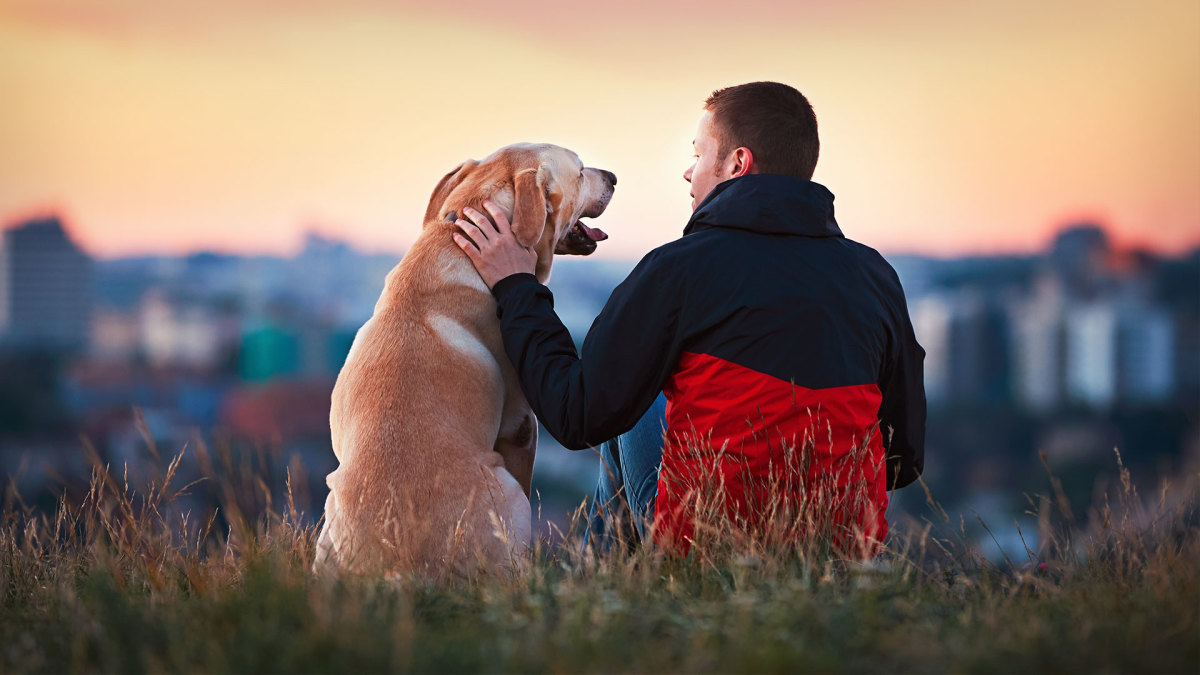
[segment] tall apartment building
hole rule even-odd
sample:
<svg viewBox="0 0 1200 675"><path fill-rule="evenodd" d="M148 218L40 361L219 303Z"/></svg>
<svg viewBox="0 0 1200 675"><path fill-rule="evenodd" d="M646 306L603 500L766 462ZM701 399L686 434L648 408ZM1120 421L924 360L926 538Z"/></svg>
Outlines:
<svg viewBox="0 0 1200 675"><path fill-rule="evenodd" d="M4 232L0 244L0 343L21 348L80 349L87 341L91 313L93 271L91 259L68 236L59 218L52 216L28 220Z"/></svg>
<svg viewBox="0 0 1200 675"><path fill-rule="evenodd" d="M1102 410L1111 408L1118 399L1118 373L1120 366L1118 347L1119 337L1119 314L1114 302L1108 301L1096 301L1074 305L1068 308L1066 316L1066 341L1067 345L1066 374L1068 400Z"/></svg>
<svg viewBox="0 0 1200 675"><path fill-rule="evenodd" d="M1134 301L1126 303L1119 320L1118 347L1118 371L1117 376L1118 394L1122 400L1137 404L1155 403L1169 400L1175 391L1177 354L1176 327L1169 313L1162 308Z"/></svg>
<svg viewBox="0 0 1200 675"><path fill-rule="evenodd" d="M1000 306L980 293L972 291L932 293L912 302L910 314L918 341L926 351L924 366L926 399L930 405L955 404L1004 403L1011 398L1011 377L1009 319Z"/></svg>
<svg viewBox="0 0 1200 675"><path fill-rule="evenodd" d="M1067 355L1065 313L1067 304L1059 284L1050 278L1044 277L1037 282L1030 297L1014 306L1013 337L1013 356L1016 400L1028 409L1040 412L1053 411L1064 402L1066 394L1066 367Z"/></svg>

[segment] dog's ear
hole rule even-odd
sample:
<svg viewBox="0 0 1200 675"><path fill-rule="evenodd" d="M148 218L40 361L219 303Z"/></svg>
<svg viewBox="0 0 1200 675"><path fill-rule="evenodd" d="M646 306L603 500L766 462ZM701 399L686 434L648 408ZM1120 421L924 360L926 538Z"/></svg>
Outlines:
<svg viewBox="0 0 1200 675"><path fill-rule="evenodd" d="M548 172L543 165L537 169L525 169L514 176L514 201L512 222L514 236L524 246L533 246L541 238L547 219L546 184Z"/></svg>
<svg viewBox="0 0 1200 675"><path fill-rule="evenodd" d="M468 173L479 164L474 160L467 160L445 175L435 188L432 194L424 217L423 224L428 224L432 219L441 220L441 211L449 194L458 186Z"/></svg>

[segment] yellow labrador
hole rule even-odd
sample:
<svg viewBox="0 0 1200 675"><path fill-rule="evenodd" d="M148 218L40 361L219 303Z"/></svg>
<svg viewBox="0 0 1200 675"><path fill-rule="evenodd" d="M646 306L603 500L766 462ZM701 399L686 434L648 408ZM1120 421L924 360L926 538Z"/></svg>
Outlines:
<svg viewBox="0 0 1200 675"><path fill-rule="evenodd" d="M530 486L538 427L503 348L493 297L468 258L453 241L454 219L468 206L482 211L482 201L491 200L508 212L517 240L537 251L536 275L541 282L548 280L554 253L589 255L607 235L580 222L580 218L600 216L611 198L616 180L612 173L584 166L575 153L552 144L521 144L504 147L481 161L468 160L445 176L432 193L420 237L390 274L371 318L360 328L333 390L330 420L333 448L340 465L326 478L330 490L313 566L436 579L482 571L524 569L531 535Z"/></svg>

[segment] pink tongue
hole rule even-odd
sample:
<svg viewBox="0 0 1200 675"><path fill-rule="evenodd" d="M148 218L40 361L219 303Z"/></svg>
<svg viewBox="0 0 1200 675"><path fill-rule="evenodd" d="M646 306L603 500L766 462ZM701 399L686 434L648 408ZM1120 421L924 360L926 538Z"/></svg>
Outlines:
<svg viewBox="0 0 1200 675"><path fill-rule="evenodd" d="M579 220L577 224L592 241L602 241L607 239L609 235L597 228L590 228Z"/></svg>

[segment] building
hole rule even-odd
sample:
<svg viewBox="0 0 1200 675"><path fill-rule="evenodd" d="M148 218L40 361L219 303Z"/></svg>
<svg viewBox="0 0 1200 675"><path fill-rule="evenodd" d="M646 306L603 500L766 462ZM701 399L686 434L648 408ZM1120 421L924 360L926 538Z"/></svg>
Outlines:
<svg viewBox="0 0 1200 675"><path fill-rule="evenodd" d="M1170 314L1163 308L1139 302L1130 302L1124 306L1118 321L1118 366L1117 381L1119 396L1122 401L1140 405L1161 403L1170 399L1175 392L1176 366L1176 328Z"/></svg>
<svg viewBox="0 0 1200 675"><path fill-rule="evenodd" d="M11 347L78 350L85 346L88 338L92 301L92 260L70 238L59 218L52 216L29 220L5 231L0 242L0 341Z"/></svg>
<svg viewBox="0 0 1200 675"><path fill-rule="evenodd" d="M1112 301L1094 301L1073 306L1068 309L1066 320L1066 339L1067 345L1066 378L1068 399L1075 403L1082 404L1094 409L1105 410L1111 408L1118 398L1117 375L1119 366L1118 349L1118 310Z"/></svg>
<svg viewBox="0 0 1200 675"><path fill-rule="evenodd" d="M1064 316L1066 303L1058 283L1050 277L1043 277L1035 286L1033 294L1013 309L1013 355L1016 401L1028 410L1046 412L1056 409L1064 401L1066 385L1066 331Z"/></svg>
<svg viewBox="0 0 1200 675"><path fill-rule="evenodd" d="M939 406L948 403L951 373L949 371L949 344L952 309L950 299L941 294L929 294L910 303L910 314L915 334L919 343L925 351L924 368L924 383L927 402L932 406Z"/></svg>
<svg viewBox="0 0 1200 675"><path fill-rule="evenodd" d="M1058 233L1046 261L1064 287L1069 296L1077 298L1092 298L1108 289L1112 281L1111 275L1113 253L1105 230L1099 225L1084 223L1067 227Z"/></svg>
<svg viewBox="0 0 1200 675"><path fill-rule="evenodd" d="M1009 354L1011 340L1008 315L997 301L974 289L929 294L912 302L910 314L918 341L925 350L924 370L926 399L931 406L951 404L1003 404L1010 400L1012 375Z"/></svg>
<svg viewBox="0 0 1200 675"><path fill-rule="evenodd" d="M213 371L231 364L240 339L240 320L233 310L207 300L172 295L156 289L147 293L142 300L138 314L141 352L151 366L173 366Z"/></svg>

